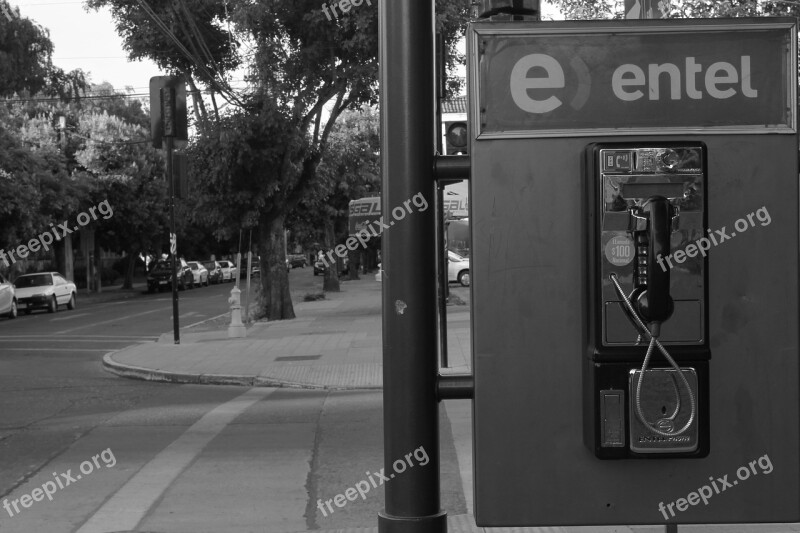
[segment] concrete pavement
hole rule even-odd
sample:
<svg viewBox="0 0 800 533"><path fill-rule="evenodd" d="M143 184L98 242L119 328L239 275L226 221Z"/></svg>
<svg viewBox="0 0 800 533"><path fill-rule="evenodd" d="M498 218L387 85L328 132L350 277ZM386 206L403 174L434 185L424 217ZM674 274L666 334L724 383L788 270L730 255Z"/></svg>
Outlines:
<svg viewBox="0 0 800 533"><path fill-rule="evenodd" d="M104 356L104 367L111 372L125 377L168 382L257 386L338 389L376 389L382 387L381 285L372 275L360 280L343 281L341 293L326 293L326 300L295 303L296 319L276 322L256 322L247 329L247 338L228 338L227 329L194 333L189 330L181 331L181 345L174 344L172 332L162 335L158 342L139 344ZM449 306L448 311L449 372L469 371L469 312L467 306Z"/></svg>
<svg viewBox="0 0 800 533"><path fill-rule="evenodd" d="M175 346L171 333L165 334L156 342L133 346L106 355L103 366L111 372L126 377L167 382L320 389L380 389L382 384L381 284L370 277L360 280L343 282L341 293L328 293L325 300L295 304L296 319L277 322L258 322L249 327L245 339L229 339L227 329L195 333L182 331L182 344ZM445 402L457 458L462 493L466 502L468 514L448 515L449 532L488 533L659 533L665 530L663 526L552 527L542 528L477 528L473 514L472 477L471 402L463 400ZM469 306L448 306L448 339L450 367L442 372L468 372L470 368ZM729 525L679 526L682 533L740 532L783 533L800 531L799 524L750 525ZM377 533L377 527L326 530L332 533Z"/></svg>

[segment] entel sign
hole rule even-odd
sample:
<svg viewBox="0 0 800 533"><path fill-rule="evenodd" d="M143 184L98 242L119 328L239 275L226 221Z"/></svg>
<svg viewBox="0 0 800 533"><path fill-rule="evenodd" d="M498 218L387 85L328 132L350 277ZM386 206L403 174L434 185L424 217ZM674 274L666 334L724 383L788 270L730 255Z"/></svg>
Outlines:
<svg viewBox="0 0 800 533"><path fill-rule="evenodd" d="M698 100L708 97L718 99L727 99L737 94L737 90L746 98L758 97L758 90L752 87L751 56L741 56L738 70L736 65L723 61L712 63L703 73L703 65L693 57L686 57L685 66L672 63L655 64L651 62L643 68L635 64L627 63L619 66L613 72L610 83L615 98L626 102L638 100L645 96L643 89L647 90L650 101L662 99L661 82L662 74L667 78L668 95L662 97L680 101L685 97ZM525 112L541 114L552 111L564 103L557 97L552 95L542 100L532 98L528 89L557 89L566 87L563 67L556 59L546 54L529 54L517 61L512 70L510 78L510 91L516 105ZM543 72L543 76L530 76L538 71ZM703 83L698 86L698 73Z"/></svg>
<svg viewBox="0 0 800 533"><path fill-rule="evenodd" d="M795 92L787 74L796 46L790 24L765 18L733 23L726 21L690 25L683 21L649 21L646 25L621 22L583 25L592 31L581 33L575 23L558 32L556 23L540 24L547 32L531 28L531 35L504 34L502 29L476 29L477 64L471 67L477 74L480 116L480 135L520 132L559 132L595 130L613 131L652 128L672 130L770 131L792 133L795 126L790 104Z"/></svg>

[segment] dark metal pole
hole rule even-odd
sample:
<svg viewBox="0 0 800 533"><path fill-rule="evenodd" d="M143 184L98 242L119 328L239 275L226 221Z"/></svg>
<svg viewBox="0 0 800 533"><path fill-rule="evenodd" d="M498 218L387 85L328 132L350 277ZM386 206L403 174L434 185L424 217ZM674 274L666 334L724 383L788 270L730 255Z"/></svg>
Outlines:
<svg viewBox="0 0 800 533"><path fill-rule="evenodd" d="M449 366L447 339L447 301L449 297L449 291L446 252L447 246L445 238L443 199L444 193L444 185L437 182L436 189L436 255L438 278L438 304L439 322L438 326L439 338L440 366L445 368ZM436 153L441 155L443 151L443 146L441 129L442 121L442 104L446 94L446 82L445 49L442 33L436 33L435 38L436 97L435 134L435 141Z"/></svg>
<svg viewBox="0 0 800 533"><path fill-rule="evenodd" d="M444 186L441 184L437 184L436 189L437 220L436 237L438 282L439 322L439 339L440 361L440 366L446 369L449 365L447 338L447 303L449 296L449 280L447 260L447 250L446 231L444 217L445 217L443 201L444 193Z"/></svg>
<svg viewBox="0 0 800 533"><path fill-rule="evenodd" d="M430 208L399 220L393 216L393 210L421 192L430 207L436 204L435 184L431 178L434 150L434 9L432 0L382 0L379 5L380 35L381 147L384 221L392 226L383 233L383 354L384 450L385 474L389 480L385 485L385 509L379 513L378 526L379 533L447 533L446 514L440 508L438 409L436 394L437 361L436 280L433 274L436 258L435 209ZM428 457L428 464L409 467L406 456L415 452Z"/></svg>
<svg viewBox="0 0 800 533"><path fill-rule="evenodd" d="M180 344L179 321L178 285L177 278L177 237L175 223L175 185L173 175L173 146L174 140L172 136L164 136L166 163L166 169L167 179L169 183L170 197L170 250L172 258L172 279L171 283L172 289L173 318L174 344Z"/></svg>

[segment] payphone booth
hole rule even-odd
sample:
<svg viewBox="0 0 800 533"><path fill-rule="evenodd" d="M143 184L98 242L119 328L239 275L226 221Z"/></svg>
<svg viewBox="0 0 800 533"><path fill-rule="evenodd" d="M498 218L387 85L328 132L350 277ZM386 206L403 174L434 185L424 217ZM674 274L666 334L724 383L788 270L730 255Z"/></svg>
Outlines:
<svg viewBox="0 0 800 533"><path fill-rule="evenodd" d="M479 526L522 526L800 522L800 424L798 314L798 239L797 30L793 19L759 19L566 22L479 22L468 30L472 175L471 186L475 482L475 517Z"/></svg>

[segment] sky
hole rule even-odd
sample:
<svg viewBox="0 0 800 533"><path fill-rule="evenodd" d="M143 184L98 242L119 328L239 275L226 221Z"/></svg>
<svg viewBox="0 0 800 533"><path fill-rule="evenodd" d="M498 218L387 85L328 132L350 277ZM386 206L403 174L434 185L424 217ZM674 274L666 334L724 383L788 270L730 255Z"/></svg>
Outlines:
<svg viewBox="0 0 800 533"><path fill-rule="evenodd" d="M122 90L127 86L132 86L137 93L148 91L150 77L164 74L151 61L129 62L122 47L122 40L117 34L109 10L105 9L98 12L84 10L82 0L10 0L10 5L19 7L21 15L34 21L50 31L50 38L54 45L53 63L66 71L78 68L90 73L92 83L107 81L113 85L115 89Z"/></svg>
<svg viewBox="0 0 800 533"><path fill-rule="evenodd" d="M129 62L122 47L122 41L115 31L113 20L108 9L104 9L97 12L84 10L82 0L10 0L10 5L19 7L22 16L29 18L49 30L54 47L53 63L66 71L78 68L90 73L92 83L110 82L117 90L123 90L128 86L133 87L136 93L147 92L150 76L164 75L152 61ZM542 8L546 18L556 10L543 1Z"/></svg>

